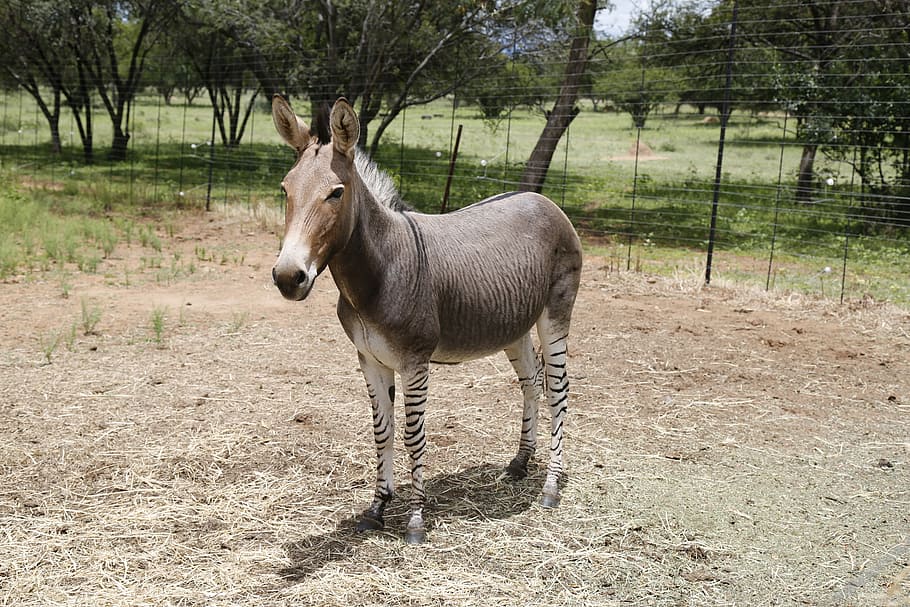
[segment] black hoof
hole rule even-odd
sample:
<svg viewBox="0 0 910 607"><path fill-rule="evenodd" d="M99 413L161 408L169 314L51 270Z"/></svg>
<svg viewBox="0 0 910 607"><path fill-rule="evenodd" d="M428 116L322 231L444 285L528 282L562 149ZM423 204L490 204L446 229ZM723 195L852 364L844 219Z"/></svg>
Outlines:
<svg viewBox="0 0 910 607"><path fill-rule="evenodd" d="M378 516L368 511L362 514L362 515L356 526L355 530L358 534L363 532L380 530L384 529L384 522L381 516Z"/></svg>
<svg viewBox="0 0 910 607"><path fill-rule="evenodd" d="M558 507L560 500L560 496L546 493L544 493L541 498L541 507L550 509Z"/></svg>
<svg viewBox="0 0 910 607"><path fill-rule="evenodd" d="M527 467L527 463L515 457L506 467L506 471L512 479L518 480L527 477L528 473Z"/></svg>
<svg viewBox="0 0 910 607"><path fill-rule="evenodd" d="M409 528L406 531L405 538L405 542L410 545L417 545L424 544L427 540L427 534L424 528Z"/></svg>

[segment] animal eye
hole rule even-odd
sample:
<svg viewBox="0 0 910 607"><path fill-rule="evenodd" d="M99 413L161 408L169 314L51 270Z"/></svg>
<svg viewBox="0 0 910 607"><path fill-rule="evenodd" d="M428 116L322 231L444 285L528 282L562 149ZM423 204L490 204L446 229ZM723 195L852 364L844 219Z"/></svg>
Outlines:
<svg viewBox="0 0 910 607"><path fill-rule="evenodd" d="M287 191L283 184L280 187L282 194L286 197L288 196Z"/></svg>
<svg viewBox="0 0 910 607"><path fill-rule="evenodd" d="M344 192L344 186L339 186L334 189L326 200L336 200L341 198Z"/></svg>

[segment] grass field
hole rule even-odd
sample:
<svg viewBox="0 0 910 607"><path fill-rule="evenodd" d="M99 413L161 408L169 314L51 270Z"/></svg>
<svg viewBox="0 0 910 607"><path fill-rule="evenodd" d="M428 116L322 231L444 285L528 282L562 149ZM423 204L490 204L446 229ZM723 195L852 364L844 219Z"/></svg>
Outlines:
<svg viewBox="0 0 910 607"><path fill-rule="evenodd" d="M395 476L402 494L390 507L384 533L354 534L354 519L372 496L375 458L367 396L353 348L336 318L337 289L325 275L305 303L285 302L269 282L282 223L278 182L294 158L280 145L265 111L256 114L254 135L233 153L206 146L206 108L184 110L161 108L163 128L137 128L129 162L110 165L99 146L97 165L86 168L71 145L53 162L46 154L41 133L6 129L0 137L0 469L0 607L62 605L300 606L579 605L906 605L910 599L910 462L907 354L910 349L907 237L845 224L843 191L807 210L778 199L773 120L736 117L719 212L716 282L702 286L715 128L690 117L656 117L641 135L652 151L636 160L627 150L636 135L622 115L582 113L558 155L548 190L584 232L588 253L572 326L566 484L559 510L538 507L543 469L516 483L503 477L503 466L513 456L520 423L520 395L514 374L504 356L433 368L427 419L431 446L427 469L429 544L415 549L404 544L409 472L401 447L404 412L399 412ZM469 108L450 116L441 102L393 126L378 158L399 179L408 199L427 211L438 209L452 124L466 124L452 207L507 188L543 121L527 113L491 132ZM848 250L849 305L837 305L839 286L839 257ZM732 283L764 283L773 242L772 292ZM137 116L157 116L158 105L148 103Z"/></svg>
<svg viewBox="0 0 910 607"><path fill-rule="evenodd" d="M17 201L24 196L58 216L86 221L101 217L117 217L120 223L206 205L243 206L258 215L282 205L278 183L293 161L292 153L279 142L264 101L257 104L241 145L232 150L210 145L212 122L208 105L164 106L156 96L143 97L134 114L130 161L114 164L105 159L110 133L102 112L96 112L96 165L86 167L71 118L61 120L64 150L59 158L49 156L47 128L28 97L9 93L0 99L0 167L18 193L8 194ZM839 298L842 287L847 298L871 297L902 303L910 302L910 240L904 230L866 223L847 167L819 158L817 172L835 183L819 193L819 202L806 208L790 202L800 150L783 116L734 113L728 128L717 218L713 279L736 281ZM545 193L562 205L593 246L621 267L665 274L704 274L719 131L717 123L691 112L655 114L639 134L626 114L595 112L588 108L580 113L554 155ZM422 211L439 211L456 128L464 126L448 209L457 208L516 186L523 163L545 124L542 114L521 110L495 124L483 121L475 107L454 107L448 99L400 115L385 133L376 160L395 176L406 199ZM0 251L0 272L9 273L16 267L47 266L48 257L35 256L35 236L7 239ZM128 238L127 230L115 224L105 238ZM301 115L309 111L307 104L298 104ZM88 236L83 241L91 246L96 237Z"/></svg>

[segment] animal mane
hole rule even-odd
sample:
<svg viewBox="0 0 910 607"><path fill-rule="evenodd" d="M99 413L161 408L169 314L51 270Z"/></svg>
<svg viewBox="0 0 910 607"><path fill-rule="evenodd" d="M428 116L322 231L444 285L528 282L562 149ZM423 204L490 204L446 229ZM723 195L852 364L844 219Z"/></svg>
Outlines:
<svg viewBox="0 0 910 607"><path fill-rule="evenodd" d="M384 171L364 152L358 149L355 154L355 166L364 184L375 199L381 204L394 211L400 212L413 210L408 204L403 201L392 178Z"/></svg>
<svg viewBox="0 0 910 607"><path fill-rule="evenodd" d="M310 129L311 136L315 136L320 145L325 145L329 144L331 139L330 118L330 113L331 109L328 103L323 102L314 113L312 125Z"/></svg>
<svg viewBox="0 0 910 607"><path fill-rule="evenodd" d="M355 162L356 168L368 190L379 203L394 211L407 211L414 210L401 197L391 177L369 158L367 154L358 148L355 153ZM311 135L316 137L318 145L325 146L331 144L330 107L327 103L323 103L315 113L310 131Z"/></svg>

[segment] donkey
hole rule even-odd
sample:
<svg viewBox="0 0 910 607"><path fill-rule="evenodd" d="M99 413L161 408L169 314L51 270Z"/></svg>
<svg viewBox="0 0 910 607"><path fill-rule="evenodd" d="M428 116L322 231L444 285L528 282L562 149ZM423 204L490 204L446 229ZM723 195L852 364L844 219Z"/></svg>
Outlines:
<svg viewBox="0 0 910 607"><path fill-rule="evenodd" d="M405 426L402 437L411 461L411 513L404 540L417 544L427 540L423 512L426 500L423 472L427 442L424 423L430 362L453 363L475 359L504 349L518 377L525 401L518 453L506 469L514 477L524 477L537 444L537 401L545 384L551 415L550 457L540 502L550 509L559 505L559 483L563 468L563 426L568 408L567 338L583 262L580 241L569 219L551 200L532 192L505 193L445 215L426 215L407 209L390 178L358 150L359 121L351 105L343 98L336 101L326 118L317 117L311 130L280 95L273 98L272 115L279 136L296 151L297 161L281 183L287 199L284 240L271 276L285 299L305 300L319 274L328 266L339 292L337 315L349 339L355 345L371 404L377 463L374 499L358 520L357 532L384 528L383 513L393 494L393 463L395 372L399 374L404 394ZM542 357L536 354L529 331L536 323Z"/></svg>

